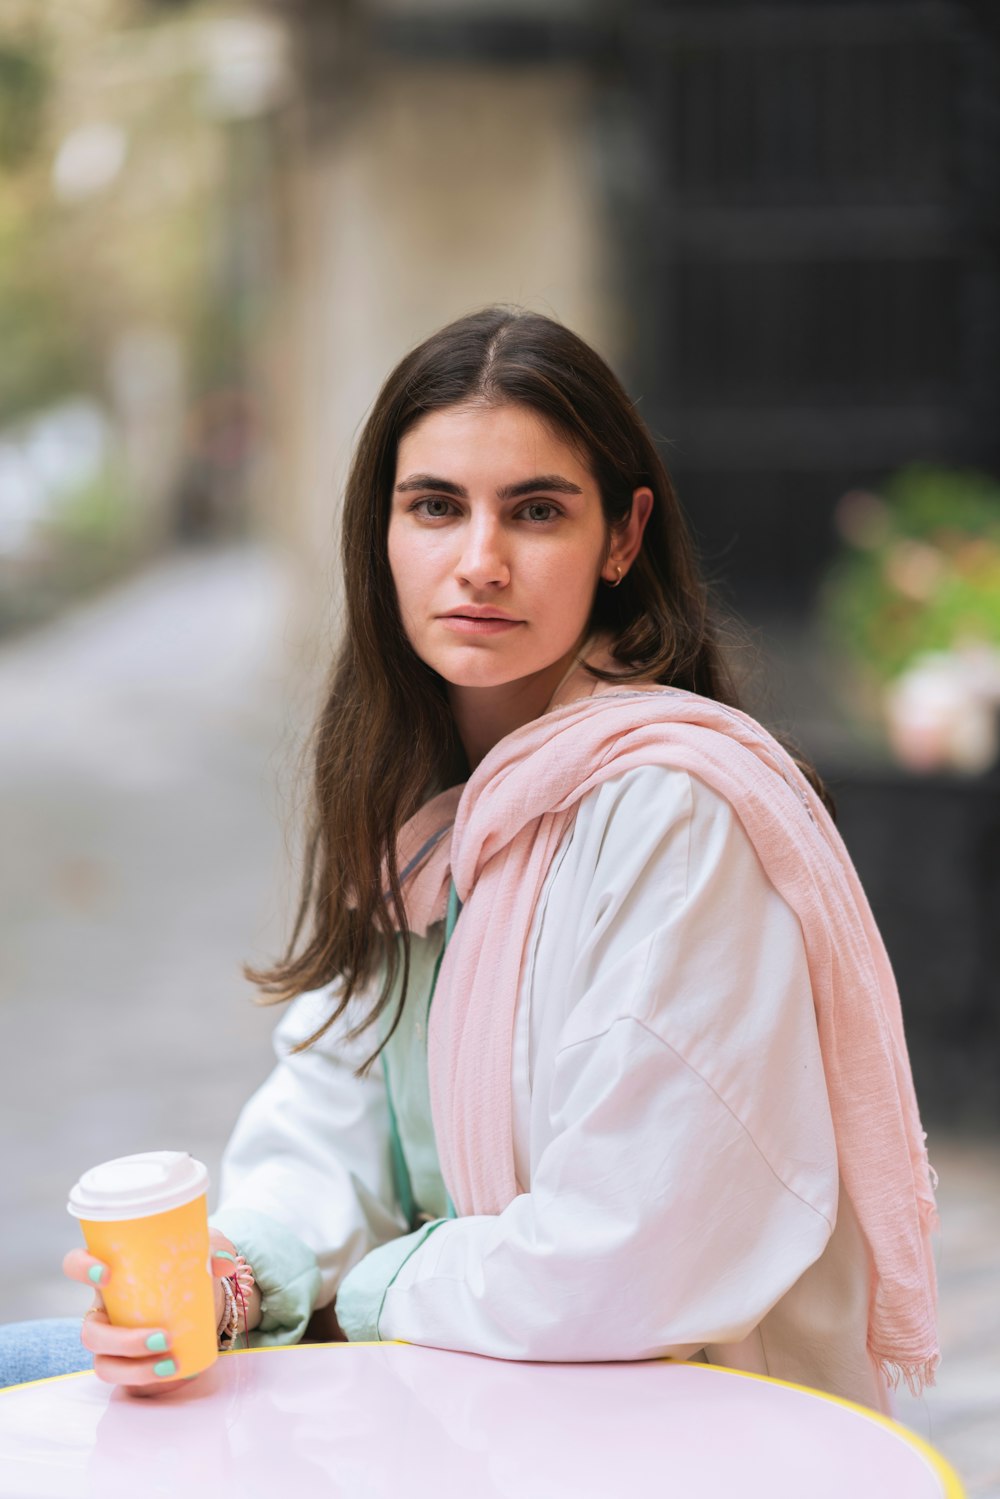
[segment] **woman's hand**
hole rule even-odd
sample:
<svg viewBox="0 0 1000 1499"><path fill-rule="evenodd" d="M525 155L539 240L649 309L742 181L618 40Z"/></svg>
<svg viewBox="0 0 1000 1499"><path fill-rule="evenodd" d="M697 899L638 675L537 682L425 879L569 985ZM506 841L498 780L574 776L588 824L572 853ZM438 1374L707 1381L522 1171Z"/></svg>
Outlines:
<svg viewBox="0 0 1000 1499"><path fill-rule="evenodd" d="M107 1284L110 1273L107 1266L80 1247L68 1252L63 1261L63 1271L69 1277L95 1290L94 1304L84 1317L81 1335L82 1344L95 1355L94 1372L105 1382L122 1385L132 1394L149 1395L172 1389L184 1382L183 1371L179 1374L171 1355L169 1334L165 1328L127 1328L113 1325L107 1317L100 1288ZM232 1274L237 1251L230 1241L216 1229L209 1231L212 1273L216 1277L215 1294L216 1328L221 1322L226 1301L220 1281ZM255 1286L248 1312L251 1327L259 1320L259 1296Z"/></svg>

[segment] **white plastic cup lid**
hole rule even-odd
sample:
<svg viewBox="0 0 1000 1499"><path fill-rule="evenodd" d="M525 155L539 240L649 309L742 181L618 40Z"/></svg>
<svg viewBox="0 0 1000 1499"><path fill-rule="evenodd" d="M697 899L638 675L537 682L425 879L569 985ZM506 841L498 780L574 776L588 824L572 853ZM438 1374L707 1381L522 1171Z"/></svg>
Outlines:
<svg viewBox="0 0 1000 1499"><path fill-rule="evenodd" d="M140 1218L186 1205L208 1190L208 1171L204 1164L183 1151L159 1151L131 1155L105 1162L85 1172L70 1193L67 1209L74 1217L91 1221L114 1221Z"/></svg>

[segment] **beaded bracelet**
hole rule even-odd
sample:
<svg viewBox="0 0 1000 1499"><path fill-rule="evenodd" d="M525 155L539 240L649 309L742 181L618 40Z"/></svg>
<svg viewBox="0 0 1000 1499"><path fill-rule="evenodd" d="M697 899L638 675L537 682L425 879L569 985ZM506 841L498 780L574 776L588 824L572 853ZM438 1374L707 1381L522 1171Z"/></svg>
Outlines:
<svg viewBox="0 0 1000 1499"><path fill-rule="evenodd" d="M233 1348L239 1335L240 1312L242 1308L246 1346L250 1345L246 1301L255 1284L252 1270L243 1256L237 1253L234 1271L231 1276L222 1279L222 1287L225 1299L225 1308L218 1332L218 1345L221 1351L228 1351Z"/></svg>
<svg viewBox="0 0 1000 1499"><path fill-rule="evenodd" d="M235 1293L228 1278L223 1278L221 1283L225 1299L225 1308L220 1326L218 1330L218 1345L220 1350L227 1351L232 1349L238 1336L239 1322L239 1311Z"/></svg>

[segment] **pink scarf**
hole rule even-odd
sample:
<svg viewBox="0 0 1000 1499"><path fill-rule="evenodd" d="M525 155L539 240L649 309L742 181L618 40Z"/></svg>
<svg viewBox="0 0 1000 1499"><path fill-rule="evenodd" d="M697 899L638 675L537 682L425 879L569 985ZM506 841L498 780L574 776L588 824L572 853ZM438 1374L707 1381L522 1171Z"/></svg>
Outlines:
<svg viewBox="0 0 1000 1499"><path fill-rule="evenodd" d="M895 1384L901 1374L914 1391L932 1381L938 1358L935 1324L936 1284L929 1239L937 1214L904 1037L899 999L889 960L849 855L821 801L786 752L749 716L689 692L645 683L599 684L580 666L565 679L547 712L499 742L465 783L433 799L403 828L397 848L409 923L418 934L444 916L450 878L465 906L439 973L430 1022L428 1056L432 1112L444 1180L460 1214L499 1214L517 1193L512 1142L511 1062L515 1011L531 920L551 861L581 799L607 780L639 766L661 765L687 770L731 802L772 885L796 913L804 935L842 1177L874 1262L867 1346L887 1379Z"/></svg>

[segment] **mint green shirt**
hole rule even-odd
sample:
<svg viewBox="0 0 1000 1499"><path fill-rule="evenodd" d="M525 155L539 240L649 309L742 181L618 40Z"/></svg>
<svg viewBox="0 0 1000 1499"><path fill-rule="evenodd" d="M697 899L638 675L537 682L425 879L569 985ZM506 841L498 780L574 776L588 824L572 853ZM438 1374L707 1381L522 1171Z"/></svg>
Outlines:
<svg viewBox="0 0 1000 1499"><path fill-rule="evenodd" d="M445 943L445 926L439 925L424 938L412 940L409 988L403 1012L381 1055L391 1124L394 1128L394 1173L398 1200L415 1229L370 1251L342 1280L336 1300L337 1319L350 1341L378 1340L378 1317L385 1295L405 1261L449 1215L450 1205L439 1165L431 1115L427 1061L427 1024L436 976ZM321 1286L315 1253L288 1228L266 1214L243 1208L222 1208L211 1217L212 1224L228 1236L250 1262L262 1294L262 1322L250 1339L252 1347L293 1343L303 1337ZM379 1040L386 1034L396 1010L398 987L379 1019Z"/></svg>
<svg viewBox="0 0 1000 1499"><path fill-rule="evenodd" d="M350 1341L379 1341L379 1317L386 1294L407 1260L453 1213L441 1174L431 1116L427 1054L427 1031L432 997L444 944L444 931L439 929L433 940L421 943L418 961L415 947L411 959L411 981L400 1021L382 1052L391 1122L395 1135L397 1192L414 1225L414 1231L372 1250L344 1277L338 1292L335 1308L340 1326ZM395 1012L389 1005L382 1018Z"/></svg>

